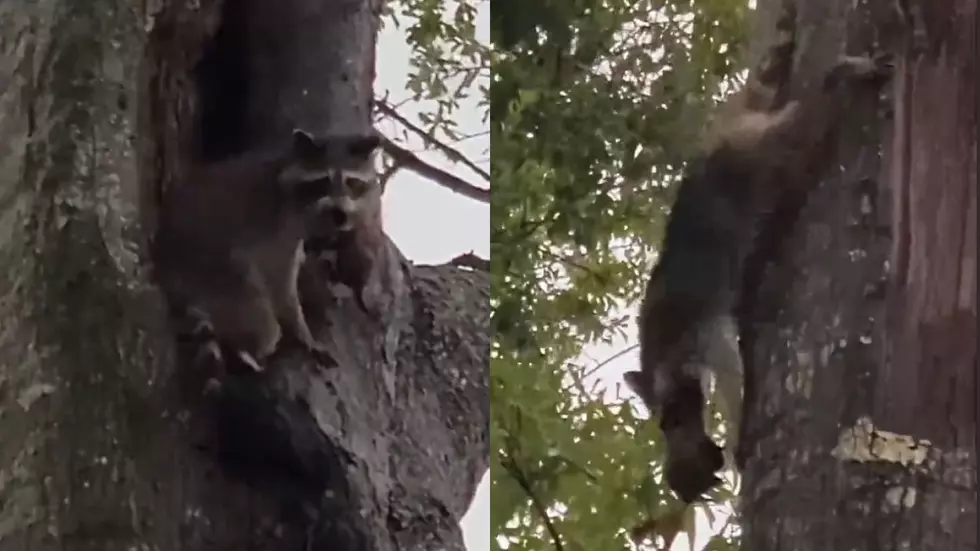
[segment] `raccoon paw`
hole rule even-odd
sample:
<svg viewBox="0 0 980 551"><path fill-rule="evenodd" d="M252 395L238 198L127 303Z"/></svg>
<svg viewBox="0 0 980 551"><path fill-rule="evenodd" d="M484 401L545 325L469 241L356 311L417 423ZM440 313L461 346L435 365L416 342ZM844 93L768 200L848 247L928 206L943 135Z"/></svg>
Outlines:
<svg viewBox="0 0 980 551"><path fill-rule="evenodd" d="M213 337L215 334L212 323L207 318L194 318L194 324L190 331L190 334L196 337Z"/></svg>
<svg viewBox="0 0 980 551"><path fill-rule="evenodd" d="M189 306L182 311L182 317L184 320L182 324L188 335L202 340L214 338L215 334L214 328L211 320L205 311L195 307Z"/></svg>
<svg viewBox="0 0 980 551"><path fill-rule="evenodd" d="M208 359L216 363L224 363L224 357L220 347L216 340L208 340L199 347L195 358L195 362L201 362Z"/></svg>
<svg viewBox="0 0 980 551"><path fill-rule="evenodd" d="M237 359L244 365L256 372L260 372L264 371L264 367L257 361L253 355L243 350L237 350L236 353Z"/></svg>
<svg viewBox="0 0 980 551"><path fill-rule="evenodd" d="M894 73L894 56L889 53L882 53L874 56L843 56L838 60L837 64L828 74L825 80L825 87L830 88L849 82L861 81L882 82L888 79Z"/></svg>

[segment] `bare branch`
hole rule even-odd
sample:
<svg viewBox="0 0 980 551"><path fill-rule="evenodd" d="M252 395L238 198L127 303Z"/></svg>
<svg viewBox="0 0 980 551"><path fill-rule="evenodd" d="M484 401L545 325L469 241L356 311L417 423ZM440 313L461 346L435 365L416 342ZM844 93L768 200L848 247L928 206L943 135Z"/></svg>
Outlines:
<svg viewBox="0 0 980 551"><path fill-rule="evenodd" d="M393 162L391 166L385 169L384 172L379 175L379 184L382 190L385 190L390 179L398 170L400 166L397 162Z"/></svg>
<svg viewBox="0 0 980 551"><path fill-rule="evenodd" d="M448 158L454 162L460 163L468 167L489 182L491 181L490 174L470 160L464 155L454 148L442 142L420 127L416 125L397 112L396 108L387 103L386 99L379 99L375 101L375 105L379 111L395 120L423 139L426 143L431 145L444 154Z"/></svg>
<svg viewBox="0 0 980 551"><path fill-rule="evenodd" d="M461 134L457 142L465 141L473 138L485 136L490 134L490 130L483 130L485 131L473 132L474 133Z"/></svg>
<svg viewBox="0 0 980 551"><path fill-rule="evenodd" d="M482 271L489 271L490 267L490 261L487 259L480 258L471 251L458 256L452 259L449 264L456 266L473 268L471 269Z"/></svg>
<svg viewBox="0 0 980 551"><path fill-rule="evenodd" d="M535 493L530 482L514 460L509 459L503 461L505 469L507 469L518 485L526 494L530 500L533 508L540 517L544 525L554 544L555 551L563 551L564 547L561 536L548 513L547 509Z"/></svg>
<svg viewBox="0 0 980 551"><path fill-rule="evenodd" d="M426 162L410 151L398 145L388 138L384 138L382 148L393 160L396 166L407 169L435 182L455 192L484 203L490 203L490 190L473 185L454 175Z"/></svg>
<svg viewBox="0 0 980 551"><path fill-rule="evenodd" d="M555 551L565 551L561 536L549 514L545 505L534 491L532 482L518 463L516 457L518 449L515 436L512 431L505 439L506 451L500 461L502 466L511 476L528 497L535 512L540 516L543 523L554 544ZM520 410L516 410L518 425L522 417Z"/></svg>
<svg viewBox="0 0 980 551"><path fill-rule="evenodd" d="M599 282L606 282L606 277L596 271L596 270L573 259L556 253L546 248L543 245L538 248L540 252L558 262L560 262L583 271L591 275Z"/></svg>
<svg viewBox="0 0 980 551"><path fill-rule="evenodd" d="M638 343L621 350L590 368L583 374L582 379L591 376L601 369L615 360L638 348Z"/></svg>

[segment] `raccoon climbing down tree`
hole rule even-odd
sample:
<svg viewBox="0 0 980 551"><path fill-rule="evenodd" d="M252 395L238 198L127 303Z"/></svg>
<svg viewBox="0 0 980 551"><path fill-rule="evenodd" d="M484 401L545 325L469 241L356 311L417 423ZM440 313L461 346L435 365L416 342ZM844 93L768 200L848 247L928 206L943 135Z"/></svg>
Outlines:
<svg viewBox="0 0 980 551"><path fill-rule="evenodd" d="M887 60L845 56L826 74L822 82L794 101L787 101L795 47L795 13L789 5L779 23L782 39L772 47L743 90L729 101L714 124L703 154L689 163L670 214L657 263L649 279L639 313L640 370L625 373L625 382L659 420L667 447L665 477L668 485L685 503L697 500L721 481L715 473L725 465L722 450L706 433L704 420L707 373L713 371L722 398L737 430L742 404L742 364L733 314L741 287L745 258L753 248L759 222L775 209L785 191L808 189L818 182L822 172L832 163L838 127L854 97L878 90L892 70Z"/></svg>
<svg viewBox="0 0 980 551"><path fill-rule="evenodd" d="M223 350L230 350L245 364L261 371L261 361L273 353L284 334L297 340L323 363L325 349L311 335L297 291L298 270L303 260L303 243L319 210L334 207L331 201L339 172L363 163L378 146L377 135L317 138L297 129L290 144L278 150L248 152L230 160L195 166L182 183L162 198L159 227L151 250L155 277L175 312L192 316L197 322L196 331L213 337L216 342L212 350L220 358Z"/></svg>

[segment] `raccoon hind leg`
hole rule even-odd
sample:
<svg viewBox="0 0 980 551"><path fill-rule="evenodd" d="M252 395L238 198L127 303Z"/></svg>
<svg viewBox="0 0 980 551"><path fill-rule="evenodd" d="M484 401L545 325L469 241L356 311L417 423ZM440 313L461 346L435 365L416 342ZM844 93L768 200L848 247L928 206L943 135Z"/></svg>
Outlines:
<svg viewBox="0 0 980 551"><path fill-rule="evenodd" d="M754 151L759 141L772 124L773 113L783 112L789 102L796 49L796 10L792 0L784 0L781 13L777 23L777 40L764 53L758 63L750 72L744 85L721 106L706 136L704 148L709 152L726 145L742 151Z"/></svg>
<svg viewBox="0 0 980 551"><path fill-rule="evenodd" d="M201 298L197 308L206 313L211 322L220 347L226 351L223 355L226 363L233 361L239 361L250 368L257 371L264 370L260 362L273 353L282 335L282 330L277 320L271 299L257 274L253 270L242 284L230 287Z"/></svg>
<svg viewBox="0 0 980 551"><path fill-rule="evenodd" d="M746 86L750 94L746 99L746 109L757 111L776 111L782 109L788 102L792 78L797 44L796 35L796 8L793 0L784 0L776 25L777 37L775 43L766 50Z"/></svg>

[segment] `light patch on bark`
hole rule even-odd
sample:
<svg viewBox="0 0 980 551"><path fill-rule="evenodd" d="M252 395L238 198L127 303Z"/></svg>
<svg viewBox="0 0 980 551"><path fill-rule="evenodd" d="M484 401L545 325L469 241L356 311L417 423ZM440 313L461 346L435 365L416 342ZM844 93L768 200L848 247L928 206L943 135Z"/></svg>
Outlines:
<svg viewBox="0 0 980 551"><path fill-rule="evenodd" d="M884 505L886 508L905 509L910 509L915 505L917 494L915 488L906 486L895 486L888 489L885 494L885 501Z"/></svg>
<svg viewBox="0 0 980 551"><path fill-rule="evenodd" d="M41 520L42 499L41 488L34 482L30 464L32 459L38 452L38 441L41 437L39 432L33 432L26 440L23 446L11 463L0 470L0 489L4 490L4 506L3 515L0 515L0 541L5 541L9 537L27 529Z"/></svg>
<svg viewBox="0 0 980 551"><path fill-rule="evenodd" d="M829 365L831 355L834 350L834 344L829 344L821 348L820 353L820 365L824 366Z"/></svg>
<svg viewBox="0 0 980 551"><path fill-rule="evenodd" d="M18 395L17 402L26 413L36 401L44 396L51 394L56 390L55 386L47 383L36 383L27 387Z"/></svg>
<svg viewBox="0 0 980 551"><path fill-rule="evenodd" d="M813 360L813 354L808 351L797 350L796 353L796 361L799 368L790 372L785 381L785 387L787 392L799 394L806 398L810 398L812 391L814 373Z"/></svg>
<svg viewBox="0 0 980 551"><path fill-rule="evenodd" d="M913 467L921 468L933 447L929 440L917 440L910 436L877 429L869 417L863 417L858 419L854 426L843 430L840 434L837 446L832 450L831 455L839 460L863 462L878 461L898 463L905 467Z"/></svg>

